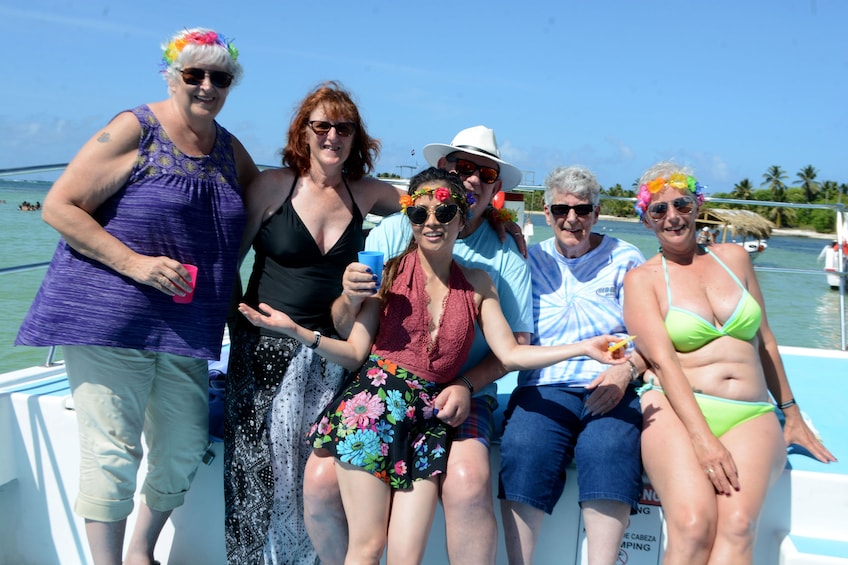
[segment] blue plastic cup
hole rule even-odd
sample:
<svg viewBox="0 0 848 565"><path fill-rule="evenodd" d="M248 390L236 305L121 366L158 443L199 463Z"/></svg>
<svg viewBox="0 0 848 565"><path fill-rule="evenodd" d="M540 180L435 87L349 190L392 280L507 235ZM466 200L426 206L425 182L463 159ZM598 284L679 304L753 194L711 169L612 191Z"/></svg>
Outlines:
<svg viewBox="0 0 848 565"><path fill-rule="evenodd" d="M377 289L381 286L384 266L384 253L377 251L360 251L358 255L358 261L363 264L367 265L373 273L377 276L376 285Z"/></svg>

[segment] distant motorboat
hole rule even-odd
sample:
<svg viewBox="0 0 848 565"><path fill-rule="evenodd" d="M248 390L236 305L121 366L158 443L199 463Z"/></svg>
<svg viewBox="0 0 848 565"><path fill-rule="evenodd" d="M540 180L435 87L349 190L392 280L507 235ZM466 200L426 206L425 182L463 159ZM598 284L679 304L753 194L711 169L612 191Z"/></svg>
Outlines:
<svg viewBox="0 0 848 565"><path fill-rule="evenodd" d="M842 242L841 265L840 269L840 261L839 244L834 241L823 249L819 255L819 260L824 260L824 270L830 274L826 275L827 284L833 289L839 289L840 283L840 277L839 273L845 273L848 269L848 242Z"/></svg>
<svg viewBox="0 0 848 565"><path fill-rule="evenodd" d="M752 260L754 258L767 249L768 245L766 240L762 239L758 240L754 239L752 240L746 240L739 242L734 242L745 248L751 256Z"/></svg>

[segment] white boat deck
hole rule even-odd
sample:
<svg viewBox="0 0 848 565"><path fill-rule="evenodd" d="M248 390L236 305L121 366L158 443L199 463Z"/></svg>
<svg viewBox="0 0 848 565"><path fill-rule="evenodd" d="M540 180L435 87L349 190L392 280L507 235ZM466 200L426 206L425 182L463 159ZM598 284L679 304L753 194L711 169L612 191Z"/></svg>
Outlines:
<svg viewBox="0 0 848 565"><path fill-rule="evenodd" d="M47 369L35 368L0 376L0 561L0 565L62 565L90 563L83 523L72 511L78 478L78 454L75 415L69 403L69 393L62 366ZM786 565L848 563L848 433L848 359L848 353L796 348L781 348L795 394L801 407L840 462L825 466L792 447L787 468L768 496L761 518L754 563ZM222 443L210 446L215 459L200 468L184 506L175 511L160 540L155 557L164 565L224 564L222 470ZM540 536L536 563L585 563L574 471L570 473L564 494L552 517L546 518ZM620 562L628 565L659 564L663 552L662 509L650 486L646 484L640 513L634 516L623 544ZM444 547L443 519L439 510L425 558L427 565L448 563ZM501 384L501 405L505 408L510 382ZM492 447L492 465L495 475L499 465L499 450ZM497 563L507 563L501 535Z"/></svg>

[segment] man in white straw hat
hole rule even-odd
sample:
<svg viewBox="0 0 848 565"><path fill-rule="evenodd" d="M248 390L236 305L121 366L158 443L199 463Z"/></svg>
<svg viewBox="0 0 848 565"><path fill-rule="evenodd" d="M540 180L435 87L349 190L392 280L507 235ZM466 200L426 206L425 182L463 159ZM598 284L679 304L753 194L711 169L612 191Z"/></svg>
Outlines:
<svg viewBox="0 0 848 565"><path fill-rule="evenodd" d="M449 559L454 564L494 564L498 533L493 501L489 460L489 442L494 430L493 412L497 407L495 381L504 375L504 368L490 352L478 327L472 350L459 378L440 393L435 402L439 417L457 429L449 455L447 472L442 476L441 495L444 510ZM520 343L528 343L533 327L530 276L526 263L513 238L508 237L503 241L484 215L497 191L510 189L520 184L521 170L502 159L493 130L484 126L475 126L459 132L449 144L430 144L424 147L423 154L429 165L458 173L477 202L471 206L471 215L454 248L454 258L467 266L486 270L495 283L505 316ZM342 563L347 543L345 522L331 457L318 457L313 454L307 464L304 489L306 527L323 563ZM372 275L362 264L352 263L346 271L343 282L344 292L334 306L337 330L341 333L348 329L363 300L376 291ZM401 213L385 218L366 239L366 249L383 251L387 259L403 251L413 236L409 222ZM473 394L469 415L459 411L459 395Z"/></svg>
<svg viewBox="0 0 848 565"><path fill-rule="evenodd" d="M492 196L499 190L509 190L517 186L521 182L522 174L518 168L501 159L494 131L490 128L481 125L465 129L459 132L449 145L437 143L430 144L424 147L423 152L425 158L430 165L456 172L465 178L473 170L452 166L446 163L456 164L459 160L470 160L478 173L482 173L481 168L494 168L497 180L489 183L493 189ZM490 176L485 178L490 181ZM489 205L489 200L484 207Z"/></svg>

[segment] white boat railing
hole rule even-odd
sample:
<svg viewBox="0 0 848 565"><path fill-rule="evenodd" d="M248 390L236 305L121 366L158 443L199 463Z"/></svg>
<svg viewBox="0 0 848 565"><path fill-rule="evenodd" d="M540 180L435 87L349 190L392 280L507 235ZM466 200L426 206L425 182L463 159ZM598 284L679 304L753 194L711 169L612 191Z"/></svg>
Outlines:
<svg viewBox="0 0 848 565"><path fill-rule="evenodd" d="M15 176L29 174L33 174L58 171L64 170L68 163L61 163L55 164L12 168L0 169L0 177L9 176Z"/></svg>

